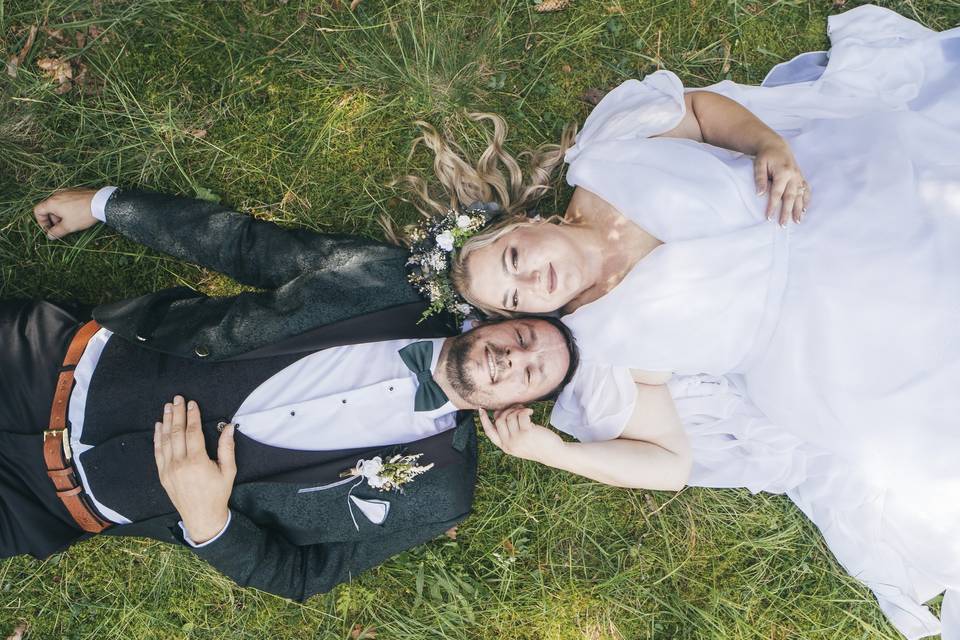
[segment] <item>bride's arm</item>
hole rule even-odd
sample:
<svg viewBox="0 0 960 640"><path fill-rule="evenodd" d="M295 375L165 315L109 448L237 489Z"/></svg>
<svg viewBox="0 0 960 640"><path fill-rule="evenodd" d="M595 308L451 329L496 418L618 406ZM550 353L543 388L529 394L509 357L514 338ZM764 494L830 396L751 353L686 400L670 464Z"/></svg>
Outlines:
<svg viewBox="0 0 960 640"><path fill-rule="evenodd" d="M508 454L532 460L614 486L660 490L679 490L686 484L692 462L690 447L666 385L638 384L634 412L621 436L617 439L599 442L565 442L552 430L531 422L531 409L518 406L499 412L493 422L482 409L480 415L484 430L494 444Z"/></svg>
<svg viewBox="0 0 960 640"><path fill-rule="evenodd" d="M784 224L791 218L796 222L800 221L810 201L810 190L786 141L747 109L735 101L719 94L708 91L690 91L685 94L686 112L680 124L661 136L686 138L754 156L755 177L758 194L770 192L766 213L768 220L780 208L779 223Z"/></svg>

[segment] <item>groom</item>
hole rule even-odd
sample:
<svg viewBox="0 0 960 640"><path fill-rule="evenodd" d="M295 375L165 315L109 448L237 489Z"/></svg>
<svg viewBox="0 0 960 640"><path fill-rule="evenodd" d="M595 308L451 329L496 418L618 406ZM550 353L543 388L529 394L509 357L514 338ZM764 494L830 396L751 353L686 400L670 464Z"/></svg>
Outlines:
<svg viewBox="0 0 960 640"><path fill-rule="evenodd" d="M407 302L360 313L348 305L311 314L342 319L301 329L267 306L261 315L270 325L249 327L236 311L243 298L217 300L212 313L199 304L192 326L179 327L176 303L195 299L164 293L93 310L101 324L86 322L80 311L48 303L6 302L0 304L0 544L3 557L26 552L42 557L91 533L145 536L186 546L237 582L299 600L325 590L409 547L431 539L468 515L476 470L476 441L470 409L499 407L551 395L570 378L578 360L569 334L558 322L535 319L486 324L458 337L443 322L417 323L424 304ZM229 233L197 240L187 230L185 238L172 229L160 234L186 254L197 241L210 249L223 241L216 259L278 284L292 274L267 263L245 263ZM130 217L145 216L159 229L156 210L133 212L139 202L166 202L174 219L195 201L113 192L104 201L107 223L118 206ZM74 219L94 195L73 193L37 208L57 224ZM291 231L302 243L273 240L284 268L317 263L322 257L296 254L315 240ZM369 270L357 263L339 270L348 287L351 275L369 275ZM328 289L322 303L349 302L350 294ZM198 204L203 210L193 221L228 213ZM328 255L337 254L336 242L327 238ZM244 222L221 216L222 227ZM129 330L151 324L149 335Z"/></svg>

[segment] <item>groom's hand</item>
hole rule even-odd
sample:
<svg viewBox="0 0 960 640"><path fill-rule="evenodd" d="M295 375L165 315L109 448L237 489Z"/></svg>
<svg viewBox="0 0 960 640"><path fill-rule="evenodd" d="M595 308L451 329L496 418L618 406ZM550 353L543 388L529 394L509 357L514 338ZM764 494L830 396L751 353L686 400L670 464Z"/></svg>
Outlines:
<svg viewBox="0 0 960 640"><path fill-rule="evenodd" d="M491 421L485 409L479 409L480 420L486 434L493 444L509 455L541 462L552 459L556 451L564 446L563 440L552 430L532 422L531 418L533 410L520 405L516 405L495 412L493 421Z"/></svg>
<svg viewBox="0 0 960 640"><path fill-rule="evenodd" d="M72 233L86 229L95 225L98 221L93 215L91 206L96 190L92 189L71 189L58 192L35 206L33 211L35 219L51 240L60 239Z"/></svg>
<svg viewBox="0 0 960 640"><path fill-rule="evenodd" d="M234 425L227 425L221 434L218 445L218 458L215 462L207 455L202 431L200 409L193 400L187 406L183 397L175 396L173 403L165 404L162 422L156 423L154 437L155 455L161 484L180 515L185 529L194 543L200 544L216 536L227 523L229 512L228 503L236 473L234 450Z"/></svg>

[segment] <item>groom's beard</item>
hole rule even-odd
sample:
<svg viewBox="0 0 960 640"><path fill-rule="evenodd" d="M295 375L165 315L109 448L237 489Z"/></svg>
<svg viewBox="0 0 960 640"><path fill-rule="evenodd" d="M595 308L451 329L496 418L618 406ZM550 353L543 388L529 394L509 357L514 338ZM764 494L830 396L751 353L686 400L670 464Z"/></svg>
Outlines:
<svg viewBox="0 0 960 640"><path fill-rule="evenodd" d="M447 354L446 373L448 381L458 395L469 403L478 390L476 382L467 371L467 365L469 353L477 341L477 334L463 334L453 341Z"/></svg>
<svg viewBox="0 0 960 640"><path fill-rule="evenodd" d="M446 371L447 378L450 384L459 396L472 405L495 409L499 409L506 405L499 399L495 397L495 392L488 386L483 386L478 383L476 370L470 364L470 354L476 347L481 336L474 334L463 334L453 341L447 356ZM507 353L505 349L489 343L485 348L489 349L497 365L501 370L505 370Z"/></svg>

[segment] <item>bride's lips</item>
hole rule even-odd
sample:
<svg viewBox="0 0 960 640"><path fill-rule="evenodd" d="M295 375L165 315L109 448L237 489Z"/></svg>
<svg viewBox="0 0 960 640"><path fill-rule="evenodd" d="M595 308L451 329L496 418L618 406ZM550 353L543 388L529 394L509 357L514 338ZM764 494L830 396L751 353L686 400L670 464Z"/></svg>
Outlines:
<svg viewBox="0 0 960 640"><path fill-rule="evenodd" d="M557 282L557 275L552 263L549 263L548 276L548 293L551 294L556 290Z"/></svg>

